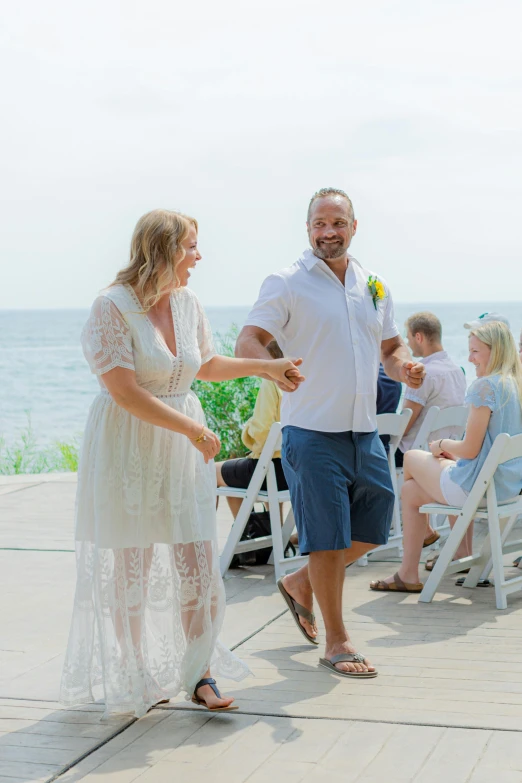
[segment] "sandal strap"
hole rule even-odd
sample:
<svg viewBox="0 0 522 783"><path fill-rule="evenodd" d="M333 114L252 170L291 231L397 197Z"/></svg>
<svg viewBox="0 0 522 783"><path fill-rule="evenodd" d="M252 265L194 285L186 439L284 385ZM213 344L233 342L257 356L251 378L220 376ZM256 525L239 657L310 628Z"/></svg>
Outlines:
<svg viewBox="0 0 522 783"><path fill-rule="evenodd" d="M407 591L407 589L405 583L404 584L397 571L397 573L395 573L393 577L394 581L398 588L402 591Z"/></svg>
<svg viewBox="0 0 522 783"><path fill-rule="evenodd" d="M194 695L197 699L197 692L199 688L205 685L209 685L211 687L217 698L221 698L221 695L217 687L216 682L214 678L204 678L199 681L195 687L194 691Z"/></svg>
<svg viewBox="0 0 522 783"><path fill-rule="evenodd" d="M315 615L296 601L289 595L293 603L294 608L297 614L312 625L316 624L315 623Z"/></svg>
<svg viewBox="0 0 522 783"><path fill-rule="evenodd" d="M360 653L344 653L332 656L329 660L332 665L342 662L349 662L364 663L364 656Z"/></svg>

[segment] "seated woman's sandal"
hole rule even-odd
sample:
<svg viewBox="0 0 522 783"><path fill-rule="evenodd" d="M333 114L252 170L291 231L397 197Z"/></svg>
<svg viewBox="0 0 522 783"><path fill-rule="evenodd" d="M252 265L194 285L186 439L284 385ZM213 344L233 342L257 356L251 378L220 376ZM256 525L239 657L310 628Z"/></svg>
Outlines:
<svg viewBox="0 0 522 783"><path fill-rule="evenodd" d="M394 582L388 583L382 580L378 580L370 583L370 589L376 591L404 592L405 593L420 593L424 587L423 583L404 583L397 572L393 575Z"/></svg>
<svg viewBox="0 0 522 783"><path fill-rule="evenodd" d="M204 699L201 699L196 695L199 688L205 685L209 685L214 692L217 698L222 698L218 688L217 687L215 679L211 678L204 678L199 681L196 686L191 701L197 705L205 707L208 711L223 712L237 710L238 706L231 705L227 707L208 707Z"/></svg>

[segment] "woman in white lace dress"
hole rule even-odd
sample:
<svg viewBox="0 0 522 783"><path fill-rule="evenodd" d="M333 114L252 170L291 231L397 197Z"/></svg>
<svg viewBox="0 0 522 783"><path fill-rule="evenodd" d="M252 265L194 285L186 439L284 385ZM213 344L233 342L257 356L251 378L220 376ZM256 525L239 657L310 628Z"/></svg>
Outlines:
<svg viewBox="0 0 522 783"><path fill-rule="evenodd" d="M100 392L90 408L80 459L76 508L77 583L72 622L61 687L61 702L71 705L103 699L107 711L126 711L141 717L152 705L183 692L210 709L229 709L233 699L221 697L214 683L198 685L215 674L238 680L249 674L246 666L218 641L225 608L224 586L219 572L215 512L215 471L212 460L221 448L217 436L206 428L200 401L190 389L194 378L219 381L250 375L269 376L290 392L304 379L291 361L242 360L215 355L209 324L195 295L187 287L190 271L199 259L196 221L178 213L156 210L139 219L132 241L130 263L94 303L82 336L83 349L92 371L99 376Z"/></svg>

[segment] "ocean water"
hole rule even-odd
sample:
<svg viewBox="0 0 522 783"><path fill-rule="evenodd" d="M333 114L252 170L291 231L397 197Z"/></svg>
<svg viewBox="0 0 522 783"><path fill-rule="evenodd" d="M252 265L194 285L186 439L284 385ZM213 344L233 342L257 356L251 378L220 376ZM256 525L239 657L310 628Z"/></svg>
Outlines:
<svg viewBox="0 0 522 783"><path fill-rule="evenodd" d="M79 341L81 330L88 316L88 310L24 311L0 310L0 435L9 443L15 441L26 427L30 416L32 428L40 444L45 445L59 439L70 439L81 436L89 406L98 390L97 380L90 372L83 356ZM443 343L452 358L465 369L469 382L474 378L474 371L467 361L467 333L462 324L486 311L497 311L508 317L517 340L522 326L522 303L456 303L448 304L412 303L395 303L396 321L402 331L405 319L415 311L430 310L439 317L443 325ZM249 311L249 306L232 308L210 307L206 310L214 332L224 334L234 324L241 327Z"/></svg>

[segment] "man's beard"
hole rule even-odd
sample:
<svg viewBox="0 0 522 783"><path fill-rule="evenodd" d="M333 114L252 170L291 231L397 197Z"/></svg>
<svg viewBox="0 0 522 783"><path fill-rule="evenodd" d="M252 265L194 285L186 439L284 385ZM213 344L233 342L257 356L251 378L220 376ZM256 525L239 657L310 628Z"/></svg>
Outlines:
<svg viewBox="0 0 522 783"><path fill-rule="evenodd" d="M314 254L318 257L325 261L338 259L346 253L347 248L340 239L338 242L330 244L318 244L314 249Z"/></svg>

